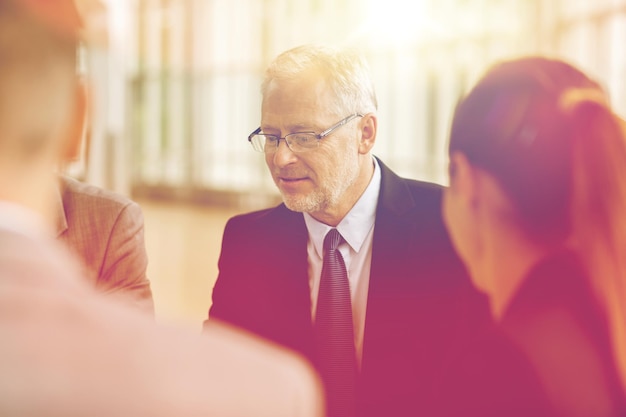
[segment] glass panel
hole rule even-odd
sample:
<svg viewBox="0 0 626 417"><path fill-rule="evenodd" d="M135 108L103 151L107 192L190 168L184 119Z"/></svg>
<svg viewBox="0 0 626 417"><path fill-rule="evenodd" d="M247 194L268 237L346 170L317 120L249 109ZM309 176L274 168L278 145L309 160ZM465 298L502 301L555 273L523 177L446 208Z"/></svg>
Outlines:
<svg viewBox="0 0 626 417"><path fill-rule="evenodd" d="M546 52L568 59L606 84L618 113L626 114L626 56L623 52L623 41L626 37L626 0L416 0L411 2L394 0L304 0L296 2L285 0L136 0L139 9L131 14L137 39L129 42L129 50L138 51L126 70L127 83L132 86L126 122L132 125L136 164L134 180L140 184L163 184L256 193L274 193L275 189L262 155L253 151L245 138L260 122L260 86L264 68L276 55L297 44L319 42L356 46L364 52L371 66L379 101L379 133L374 152L403 175L437 181L445 181L445 149L452 111L457 99L493 62L515 56Z"/></svg>

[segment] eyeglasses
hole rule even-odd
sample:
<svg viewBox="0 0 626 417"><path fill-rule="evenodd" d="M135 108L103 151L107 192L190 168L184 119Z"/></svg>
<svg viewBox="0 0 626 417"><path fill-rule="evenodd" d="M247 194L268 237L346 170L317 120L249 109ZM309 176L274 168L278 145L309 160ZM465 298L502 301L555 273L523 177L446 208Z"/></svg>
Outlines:
<svg viewBox="0 0 626 417"><path fill-rule="evenodd" d="M355 113L343 119L331 127L318 134L311 132L300 132L288 134L283 137L261 133L261 127L258 128L248 136L248 140L251 144L254 150L260 152L269 153L273 153L277 150L281 140L284 140L289 149L294 152L299 153L308 151L317 148L321 140L329 135L334 131L338 129L357 117L364 117L361 114Z"/></svg>

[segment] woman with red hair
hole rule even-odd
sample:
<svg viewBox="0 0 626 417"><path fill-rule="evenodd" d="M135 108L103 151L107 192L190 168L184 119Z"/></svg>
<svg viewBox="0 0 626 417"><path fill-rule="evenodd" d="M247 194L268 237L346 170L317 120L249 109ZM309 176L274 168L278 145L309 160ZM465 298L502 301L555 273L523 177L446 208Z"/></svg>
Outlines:
<svg viewBox="0 0 626 417"><path fill-rule="evenodd" d="M450 185L444 196L443 211L454 245L466 265L475 285L489 296L493 316L501 333L526 359L551 410L546 415L593 417L626 415L624 396L626 389L626 143L620 119L615 116L601 87L579 70L562 61L532 57L509 61L493 67L461 101L455 112L449 143Z"/></svg>

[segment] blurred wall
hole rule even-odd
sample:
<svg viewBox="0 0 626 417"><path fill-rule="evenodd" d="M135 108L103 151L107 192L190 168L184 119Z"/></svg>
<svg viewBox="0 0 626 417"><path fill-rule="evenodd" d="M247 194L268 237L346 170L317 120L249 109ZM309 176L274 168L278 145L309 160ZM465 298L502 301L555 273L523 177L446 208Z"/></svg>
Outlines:
<svg viewBox="0 0 626 417"><path fill-rule="evenodd" d="M446 156L444 147L455 102L490 64L504 58L539 52L571 60L604 83L618 112L626 116L626 55L621 44L626 37L626 0L205 0L107 0L98 21L106 27L103 43L86 46L85 60L96 100L90 127L91 147L83 175L93 183L140 196L162 196L250 207L266 205L275 198L274 186L265 170L263 156L252 151L246 139L260 121L260 83L264 67L279 52L302 43L317 42L354 46L362 49L371 65L379 98L379 136L374 152L402 175L445 183Z"/></svg>

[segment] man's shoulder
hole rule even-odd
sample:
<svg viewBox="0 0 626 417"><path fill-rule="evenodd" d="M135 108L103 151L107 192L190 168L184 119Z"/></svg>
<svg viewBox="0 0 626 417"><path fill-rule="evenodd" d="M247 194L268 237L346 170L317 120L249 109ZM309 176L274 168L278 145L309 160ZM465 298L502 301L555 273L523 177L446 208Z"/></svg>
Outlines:
<svg viewBox="0 0 626 417"><path fill-rule="evenodd" d="M413 192L424 195L429 196L436 197L440 197L444 188L442 185L432 182L406 178L401 178Z"/></svg>
<svg viewBox="0 0 626 417"><path fill-rule="evenodd" d="M441 204L441 200L444 187L437 183L402 177L386 166L380 160L378 161L381 168L381 203L391 205L399 209L403 207L407 209L417 209L418 211L439 212Z"/></svg>
<svg viewBox="0 0 626 417"><path fill-rule="evenodd" d="M299 240L303 235L306 240L306 227L302 213L291 211L282 203L280 205L270 208L237 215L229 219L225 226L223 242L235 242L239 246L243 245L254 247L279 242L289 242L293 243Z"/></svg>
<svg viewBox="0 0 626 417"><path fill-rule="evenodd" d="M96 212L107 211L120 211L128 206L134 206L138 205L129 198L118 193L95 186L66 176L61 176L61 182L63 203L66 209L78 206L85 207Z"/></svg>
<svg viewBox="0 0 626 417"><path fill-rule="evenodd" d="M227 221L230 226L237 225L248 227L252 227L256 226L261 227L265 225L270 226L274 225L278 222L295 221L293 220L302 219L302 214L290 210L282 203L276 206L264 209L238 214L232 217Z"/></svg>
<svg viewBox="0 0 626 417"><path fill-rule="evenodd" d="M444 187L439 184L423 181L411 179L405 179L408 187L416 203L418 210L422 211L435 212L440 215L443 192Z"/></svg>
<svg viewBox="0 0 626 417"><path fill-rule="evenodd" d="M135 202L123 195L66 177L61 177L61 199L63 214L63 218L69 232L63 234L69 237L74 235L78 230L75 226L80 225L79 229L84 230L91 228L99 230L110 230L115 227L128 231L136 230L143 226L143 213L140 206Z"/></svg>

